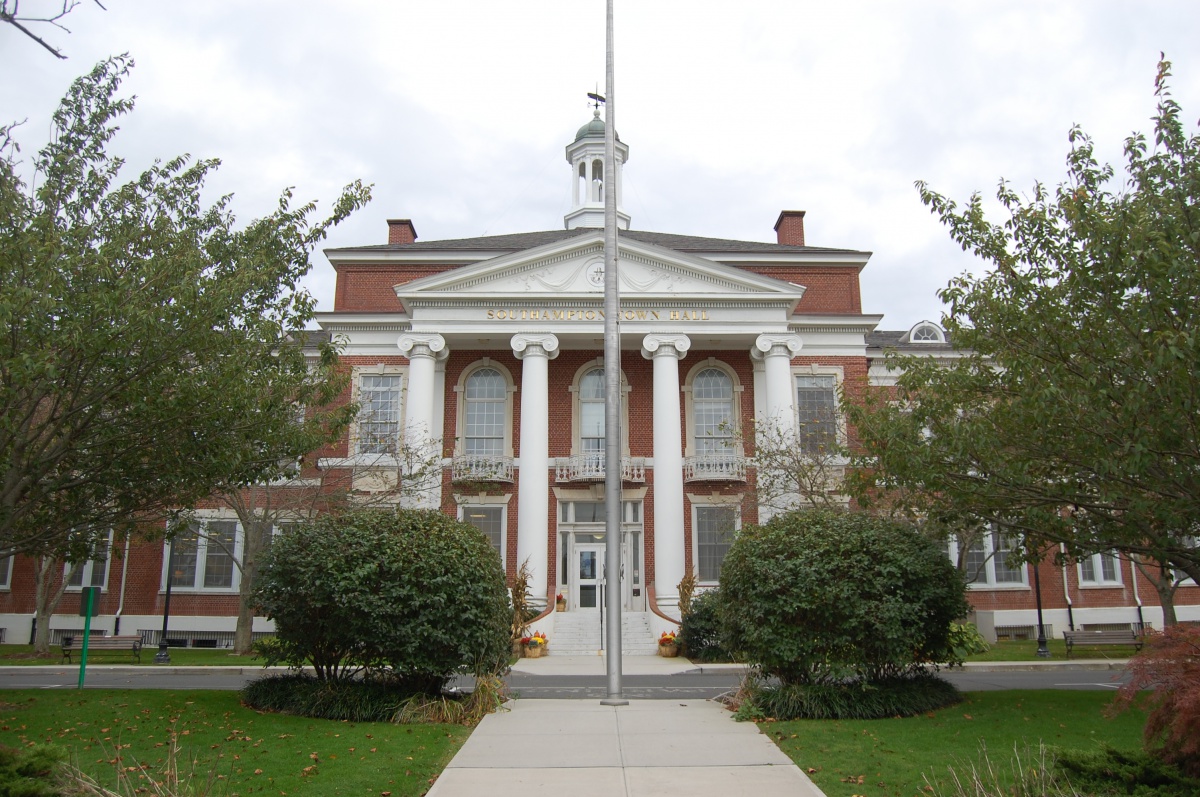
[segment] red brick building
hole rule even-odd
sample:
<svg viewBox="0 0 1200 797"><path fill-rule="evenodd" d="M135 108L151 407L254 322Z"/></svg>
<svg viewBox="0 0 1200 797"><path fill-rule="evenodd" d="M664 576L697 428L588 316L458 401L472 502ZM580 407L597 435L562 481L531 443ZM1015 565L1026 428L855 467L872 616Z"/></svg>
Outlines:
<svg viewBox="0 0 1200 797"><path fill-rule="evenodd" d="M326 251L338 275L334 308L318 318L322 329L343 343L343 362L352 372L352 396L364 409L354 430L317 462L324 471L355 471L361 490L372 491L371 474L401 469L401 450L421 446L440 456L439 477L412 500L440 508L475 524L488 536L511 577L521 562L529 562L534 603L545 606L561 594L568 610L539 620L554 640L552 652L585 652L599 644L573 627L597 612L604 548L603 282L603 124L598 118L583 127L566 151L574 201L561 230L422 242L410 219L390 220L386 243ZM807 244L803 211L782 211L775 222L775 242L751 242L636 230L620 212L619 259L622 390L622 600L630 651L653 650L653 638L678 611L678 583L690 571L704 585L716 583L722 558L739 525L758 522L766 512L754 492L753 428L775 428L807 447L847 432L836 416L837 396L889 384L882 353L892 346L937 357L955 356L940 327L927 321L901 332L876 330L882 316L862 313L859 281L871 253ZM1163 622L1153 589L1129 562L1099 555L1079 563L1041 566L1042 601L1053 629ZM210 541L222 535L237 556L242 529L230 510L198 509L207 532L173 568L172 637L223 642L232 638L239 575L228 551ZM103 586L99 629L154 636L161 623L166 576L163 545L133 542L116 557L102 556L78 570L75 581ZM993 537L958 555L973 578L971 597L984 633L1029 633L1036 616L1030 567L1007 565L1004 538ZM28 641L32 610L32 562L11 562L0 596L0 620L11 643ZM1179 589L1180 618L1200 619L1200 588L1190 584ZM82 627L70 590L51 626L59 632ZM619 143L618 162L623 167L629 148Z"/></svg>

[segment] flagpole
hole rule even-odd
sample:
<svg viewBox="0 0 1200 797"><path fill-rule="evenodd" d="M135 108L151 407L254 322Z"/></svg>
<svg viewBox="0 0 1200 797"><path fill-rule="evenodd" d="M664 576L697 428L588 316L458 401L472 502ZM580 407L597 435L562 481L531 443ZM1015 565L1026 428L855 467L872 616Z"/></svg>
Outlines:
<svg viewBox="0 0 1200 797"><path fill-rule="evenodd" d="M605 460L606 547L604 608L606 624L607 697L600 702L604 705L628 705L622 694L621 650L622 574L621 564L622 476L621 470L622 438L620 405L621 401L619 315L619 293L616 214L618 189L615 150L615 121L613 0L607 0L606 27L606 70L603 191L604 195L604 260Z"/></svg>

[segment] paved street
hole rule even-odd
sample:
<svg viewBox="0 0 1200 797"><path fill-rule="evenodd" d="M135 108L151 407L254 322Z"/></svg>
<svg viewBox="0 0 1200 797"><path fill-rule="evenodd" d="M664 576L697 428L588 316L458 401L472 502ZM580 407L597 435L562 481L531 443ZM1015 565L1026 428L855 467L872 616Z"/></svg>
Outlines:
<svg viewBox="0 0 1200 797"><path fill-rule="evenodd" d="M1123 669L1112 664L1055 662L1038 665L981 666L942 671L942 675L964 691L1020 689L1065 689L1116 690L1124 679ZM86 688L237 690L264 672L259 668L162 667L152 666L90 666L87 671ZM740 677L740 669L689 667L685 661L678 672L661 674L643 673L623 675L622 684L626 697L633 699L706 699L736 688ZM574 674L571 668L560 665L545 672L514 671L506 679L516 696L533 699L599 699L607 694L607 677L602 674ZM0 667L0 689L37 689L76 688L78 679L78 666L65 667ZM602 661L597 660L594 670L603 673ZM470 680L465 678L460 685L469 686Z"/></svg>

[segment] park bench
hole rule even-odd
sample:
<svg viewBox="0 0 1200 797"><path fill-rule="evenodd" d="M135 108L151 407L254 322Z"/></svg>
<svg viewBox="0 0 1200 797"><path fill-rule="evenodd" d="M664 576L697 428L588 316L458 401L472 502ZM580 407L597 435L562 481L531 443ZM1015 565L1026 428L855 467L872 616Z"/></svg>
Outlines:
<svg viewBox="0 0 1200 797"><path fill-rule="evenodd" d="M88 644L89 654L101 651L131 651L133 660L140 665L140 652L142 645L142 637L135 635L119 636L90 637ZM73 651L82 649L82 637L64 637L61 646L63 661L70 664Z"/></svg>
<svg viewBox="0 0 1200 797"><path fill-rule="evenodd" d="M1143 644L1142 638L1132 630L1085 630L1081 631L1063 631L1068 659L1070 658L1073 646L1078 645L1082 647L1099 646L1130 646L1139 651Z"/></svg>

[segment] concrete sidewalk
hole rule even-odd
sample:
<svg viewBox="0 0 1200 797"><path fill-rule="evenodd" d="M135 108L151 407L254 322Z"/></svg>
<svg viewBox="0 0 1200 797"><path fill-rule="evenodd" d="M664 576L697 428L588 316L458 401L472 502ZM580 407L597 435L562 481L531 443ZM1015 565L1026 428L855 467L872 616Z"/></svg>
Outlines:
<svg viewBox="0 0 1200 797"><path fill-rule="evenodd" d="M763 797L824 797L807 776L752 723L736 723L726 709L710 701L639 700L622 707L603 706L593 700L516 700L507 704L509 710L486 716L428 793L430 797L460 797L486 794L495 797L528 797L532 794L570 794L574 797L645 797L668 794L685 794L701 797L752 794Z"/></svg>

